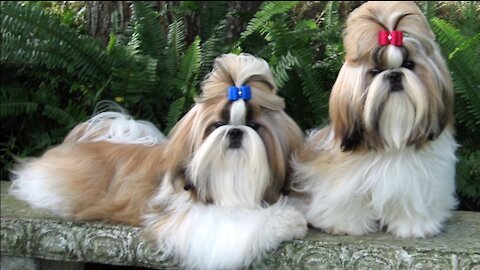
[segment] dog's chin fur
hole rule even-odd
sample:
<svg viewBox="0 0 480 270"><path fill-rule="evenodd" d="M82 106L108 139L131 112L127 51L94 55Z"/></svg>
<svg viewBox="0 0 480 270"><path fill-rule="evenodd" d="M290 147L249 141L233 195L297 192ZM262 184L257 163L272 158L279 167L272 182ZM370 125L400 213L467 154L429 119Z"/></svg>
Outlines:
<svg viewBox="0 0 480 270"><path fill-rule="evenodd" d="M303 237L307 230L305 217L292 207L285 204L282 192L289 184L287 180L290 171L289 156L304 140L300 128L283 112L284 100L275 95L274 83L267 62L247 54L237 55L227 54L216 59L213 70L202 84L202 93L191 110L176 124L167 140L151 123L134 120L123 111L117 112L109 111L98 114L86 122L78 125L68 134L63 143L48 151L40 158L25 160L13 171L11 193L35 207L47 209L61 215L84 220L101 220L146 227L146 235L155 240L165 256L171 256L187 269L228 269L245 267L261 258L264 253L277 247L283 241ZM240 86L248 83L252 89L252 100L227 101L227 88L232 85Z"/></svg>
<svg viewBox="0 0 480 270"><path fill-rule="evenodd" d="M332 91L330 99L330 110L331 126L311 133L304 148L294 160L296 175L293 183L298 191L306 193L303 207L309 223L330 233L359 235L374 232L384 227L398 237L425 237L437 234L456 203L455 195L455 153L457 146L454 139L453 122L453 94L451 78L427 22L418 7L412 2L367 2L349 15L344 35L346 58ZM380 47L377 42L378 31L384 30L402 30L405 36L403 47L388 45ZM389 79L395 71L401 77L400 83ZM374 67L381 71L376 74L369 73ZM408 61L414 62L414 66L408 65Z"/></svg>

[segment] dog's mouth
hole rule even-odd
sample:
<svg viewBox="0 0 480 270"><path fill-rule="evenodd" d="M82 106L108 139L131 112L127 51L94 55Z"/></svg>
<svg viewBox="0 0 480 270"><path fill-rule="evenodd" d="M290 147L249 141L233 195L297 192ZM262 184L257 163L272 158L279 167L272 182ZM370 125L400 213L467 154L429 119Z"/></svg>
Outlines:
<svg viewBox="0 0 480 270"><path fill-rule="evenodd" d="M401 83L394 83L396 84L391 84L390 90L391 92L395 92L402 91L403 89L403 87Z"/></svg>

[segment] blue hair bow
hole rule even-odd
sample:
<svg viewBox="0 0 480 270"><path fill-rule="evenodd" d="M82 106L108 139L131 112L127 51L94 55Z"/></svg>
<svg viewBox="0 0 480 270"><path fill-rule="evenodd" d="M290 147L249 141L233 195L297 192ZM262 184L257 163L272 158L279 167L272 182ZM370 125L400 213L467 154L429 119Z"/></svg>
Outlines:
<svg viewBox="0 0 480 270"><path fill-rule="evenodd" d="M235 101L239 99L240 98L244 100L250 100L251 98L251 90L249 85L243 85L238 88L239 87L233 86L229 87L228 92L228 99L231 101Z"/></svg>

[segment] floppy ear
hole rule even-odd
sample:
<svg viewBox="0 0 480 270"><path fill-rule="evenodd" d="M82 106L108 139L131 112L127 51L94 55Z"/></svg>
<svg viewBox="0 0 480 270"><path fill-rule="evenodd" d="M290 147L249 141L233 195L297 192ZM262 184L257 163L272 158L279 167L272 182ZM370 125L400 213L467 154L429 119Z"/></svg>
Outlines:
<svg viewBox="0 0 480 270"><path fill-rule="evenodd" d="M329 102L329 110L332 127L334 131L336 140L340 140L342 151L352 151L358 149L364 142L364 132L362 122L362 110L364 103L363 90L365 86L364 77L365 79L365 68L358 66L351 66L346 62L341 69L332 90Z"/></svg>
<svg viewBox="0 0 480 270"><path fill-rule="evenodd" d="M177 124L173 127L168 136L168 144L166 148L166 153L170 160L171 164L170 168L175 168L181 171L189 162L192 154L194 150L194 144L195 124L200 105L196 104L189 112L182 117Z"/></svg>
<svg viewBox="0 0 480 270"><path fill-rule="evenodd" d="M435 49L433 54L431 58L435 64L440 74L440 97L441 101L436 103L444 105L439 107L434 116L430 117L438 121L438 128L431 133L432 137L435 138L439 136L447 126L453 127L455 122L454 117L454 95L453 84L451 76L446 63L441 54L441 50L435 44Z"/></svg>
<svg viewBox="0 0 480 270"><path fill-rule="evenodd" d="M266 110L262 113L265 119L261 122L265 129L261 129L258 133L262 139L267 150L272 179L271 186L266 190L265 199L268 202L276 202L281 192L287 193L290 187L289 182L289 176L291 169L290 159L293 153L302 146L304 137L302 131L294 121L283 111L276 111L274 112Z"/></svg>

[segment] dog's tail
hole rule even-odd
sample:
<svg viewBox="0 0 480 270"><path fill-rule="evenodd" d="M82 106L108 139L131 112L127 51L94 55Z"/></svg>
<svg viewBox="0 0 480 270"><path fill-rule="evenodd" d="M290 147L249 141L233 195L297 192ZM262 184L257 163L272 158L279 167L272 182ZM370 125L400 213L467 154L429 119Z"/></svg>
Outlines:
<svg viewBox="0 0 480 270"><path fill-rule="evenodd" d="M227 96L229 87L234 86L239 87L243 85L249 85L252 89L251 94L251 98L259 105L267 109L278 111L284 109L285 104L283 99L276 95L276 89L275 82L268 64L265 60L245 53L239 55L231 54L225 54L216 58L214 62L213 70L209 73L201 84L202 94L196 101L201 102L220 96Z"/></svg>
<svg viewBox="0 0 480 270"><path fill-rule="evenodd" d="M138 225L140 216L146 201L154 191L158 180L156 176L161 170L157 163L163 158L162 153L163 145L159 144L164 137L152 123L134 120L119 105L103 102L96 107L109 110L97 114L87 121L78 125L72 130L63 143L49 150L39 158L32 158L18 161L17 165L11 172L12 185L10 190L11 194L37 208L46 209L59 215L83 219L99 219ZM113 143L95 143L98 141L107 141Z"/></svg>
<svg viewBox="0 0 480 270"><path fill-rule="evenodd" d="M141 144L148 145L152 145L164 142L166 139L159 129L151 122L140 120L135 120L130 116L126 110L115 103L107 101L102 101L97 106L93 117L83 123L78 124L65 138L64 143L76 142L99 141L107 141L115 143Z"/></svg>

